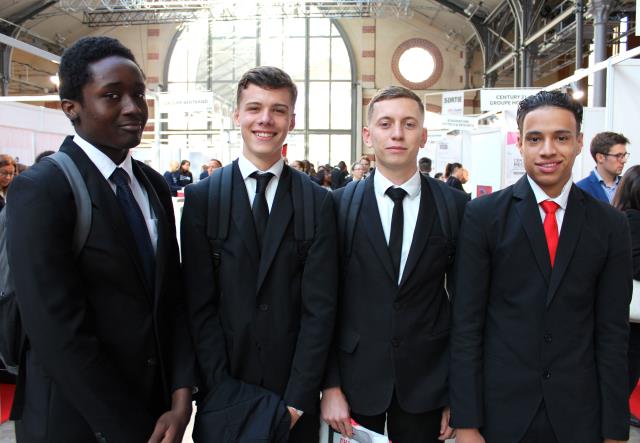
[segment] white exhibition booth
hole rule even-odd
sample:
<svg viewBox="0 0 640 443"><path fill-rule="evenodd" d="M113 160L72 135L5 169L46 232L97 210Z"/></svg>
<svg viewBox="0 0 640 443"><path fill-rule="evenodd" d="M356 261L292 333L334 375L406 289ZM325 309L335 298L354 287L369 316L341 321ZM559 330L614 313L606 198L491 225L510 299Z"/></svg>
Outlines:
<svg viewBox="0 0 640 443"><path fill-rule="evenodd" d="M480 115L470 116L462 114L464 100L463 91L427 94L426 95L443 95L443 114L427 113L425 125L428 130L428 143L418 156L431 158L433 162L432 173L443 172L447 163L460 162L469 172L469 181L463 186L474 197L482 193L495 191L513 183L524 174L523 164L516 145L517 138L516 109L519 98L541 90L520 88L512 90L488 89L481 90L481 109L486 112ZM623 133L632 142L628 147L631 156L625 168L640 163L640 107L637 102L637 92L640 88L640 60L628 58L640 54L639 47L587 69L581 70L575 75L544 89L550 90L566 86L600 69L607 69L607 108L585 107L582 128L584 139L583 151L576 160L573 170L573 176L576 181L588 175L595 165L589 151L590 142L594 135L605 130Z"/></svg>

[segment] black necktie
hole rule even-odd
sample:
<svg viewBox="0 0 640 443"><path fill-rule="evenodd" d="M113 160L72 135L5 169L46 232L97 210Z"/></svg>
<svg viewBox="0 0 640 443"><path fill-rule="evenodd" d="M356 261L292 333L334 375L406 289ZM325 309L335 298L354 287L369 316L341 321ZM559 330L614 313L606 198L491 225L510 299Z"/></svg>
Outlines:
<svg viewBox="0 0 640 443"><path fill-rule="evenodd" d="M155 256L146 222L139 206L133 195L129 183L129 175L123 168L117 167L110 177L111 181L116 185L116 197L131 230L137 247L138 252L149 287L153 287L155 268Z"/></svg>
<svg viewBox="0 0 640 443"><path fill-rule="evenodd" d="M249 176L257 180L256 191L252 205L252 210L256 232L260 250L262 250L263 239L267 224L269 215L269 210L266 198L266 189L269 182L274 175L271 172L263 173L256 171Z"/></svg>
<svg viewBox="0 0 640 443"><path fill-rule="evenodd" d="M394 204L389 241L389 250L391 257L395 274L396 280L397 281L399 277L403 238L403 227L404 223L403 210L403 200L408 193L403 189L399 188L390 187L386 190L386 194L393 200Z"/></svg>

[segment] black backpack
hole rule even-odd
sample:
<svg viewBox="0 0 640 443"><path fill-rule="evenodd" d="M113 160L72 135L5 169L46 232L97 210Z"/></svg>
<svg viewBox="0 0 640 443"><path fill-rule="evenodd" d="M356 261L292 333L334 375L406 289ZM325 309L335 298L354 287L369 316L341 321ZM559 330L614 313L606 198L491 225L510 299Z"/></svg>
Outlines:
<svg viewBox="0 0 640 443"><path fill-rule="evenodd" d="M365 180L359 180L348 184L345 188L341 197L338 212L338 232L341 240L345 259L342 262L347 263L352 252L354 236L360 209L365 191ZM455 254L460 220L452 189L443 182L427 177L427 182L434 197L439 220L448 243L448 254L449 264L452 264Z"/></svg>
<svg viewBox="0 0 640 443"><path fill-rule="evenodd" d="M215 171L209 178L209 191L207 221L207 235L212 241L212 255L216 274L220 266L223 243L228 237L231 206L233 163ZM314 185L308 176L290 168L292 183L291 185L294 211L294 238L297 244L298 255L304 263L315 233L314 206Z"/></svg>
<svg viewBox="0 0 640 443"><path fill-rule="evenodd" d="M20 316L7 254L7 242L11 240L7 238L6 230L7 222L7 206L0 213L0 358L9 372L13 374L18 373L21 356L26 344L26 337L21 325ZM42 159L51 162L61 169L70 184L76 206L76 221L74 230L72 250L76 258L84 245L91 227L91 200L85 183L73 160L66 154L61 151Z"/></svg>

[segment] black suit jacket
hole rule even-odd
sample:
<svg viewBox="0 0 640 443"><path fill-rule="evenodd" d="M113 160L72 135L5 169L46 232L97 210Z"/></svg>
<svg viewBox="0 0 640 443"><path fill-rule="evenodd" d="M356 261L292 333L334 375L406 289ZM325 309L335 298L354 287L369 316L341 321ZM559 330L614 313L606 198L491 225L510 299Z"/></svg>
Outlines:
<svg viewBox="0 0 640 443"><path fill-rule="evenodd" d="M448 404L447 389L449 322L449 301L445 288L445 274L450 270L447 249L448 241L444 234L436 211L435 202L427 181L432 179L421 176L420 208L410 250L400 285L395 278L391 260L381 222L373 186L375 172L364 181L365 192L359 213L351 257L346 257L343 250L341 261L342 270L336 337L325 383L326 387L340 386L347 398L353 412L366 415L375 415L384 412L390 404L394 389L400 406L407 412L418 413L433 410ZM468 197L462 193L452 190L461 218ZM336 205L340 206L343 190L334 191Z"/></svg>
<svg viewBox="0 0 640 443"><path fill-rule="evenodd" d="M456 293L453 303L453 318L451 376L452 425L457 428L480 427L488 442L503 443L520 441L543 400L557 439L562 442L600 443L603 438L627 440L629 428L629 413L627 399L627 348L629 307L632 278L629 229L623 214L595 199L575 186L571 188L561 229L554 267L551 267L541 216L528 180L526 175L515 184L497 193L474 200L467 207L458 245Z"/></svg>
<svg viewBox="0 0 640 443"><path fill-rule="evenodd" d="M186 188L185 205L181 225L184 274L197 359L206 392L214 389L228 376L263 387L282 396L287 404L308 413L317 412L320 386L334 322L337 280L334 209L330 193L313 184L313 197L315 212L315 235L305 260L301 255L294 237L294 211L291 186L298 186L292 175L300 173L285 165L279 181L264 239L263 253L259 254L251 208L245 185L236 161L232 165L233 177L229 233L222 250L217 280L211 253L212 239L207 237L207 220L210 178ZM221 168L213 174L222 174Z"/></svg>
<svg viewBox="0 0 640 443"><path fill-rule="evenodd" d="M20 366L27 382L18 388L24 396L22 423L34 440L25 439L20 441L85 442L100 436L108 442L142 442L149 438L159 415L170 408L170 395L176 388L193 386L192 350L179 285L179 263L172 208L168 188L162 177L144 164L133 161L134 174L146 190L158 226L155 287L148 287L136 252L133 236L109 184L82 150L68 136L60 149L71 156L86 182L92 203L92 226L79 258L74 259L71 245L76 213L71 189L63 173L53 163L41 162L30 168L13 181L8 224L8 252L22 319L30 344L25 365Z"/></svg>

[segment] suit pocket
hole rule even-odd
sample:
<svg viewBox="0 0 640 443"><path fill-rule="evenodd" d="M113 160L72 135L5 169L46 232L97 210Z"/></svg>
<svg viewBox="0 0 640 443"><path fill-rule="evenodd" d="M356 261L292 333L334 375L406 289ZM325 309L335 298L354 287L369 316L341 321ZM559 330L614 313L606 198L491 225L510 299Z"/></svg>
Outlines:
<svg viewBox="0 0 640 443"><path fill-rule="evenodd" d="M343 351L350 354L355 351L359 342L360 336L356 332L350 331L343 331L340 335L339 344L339 348Z"/></svg>

